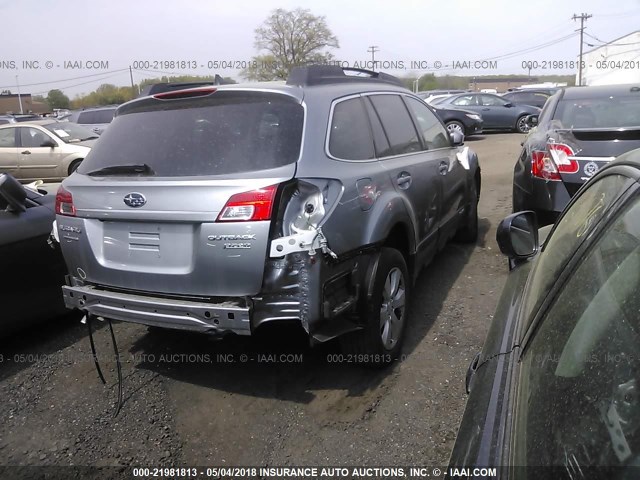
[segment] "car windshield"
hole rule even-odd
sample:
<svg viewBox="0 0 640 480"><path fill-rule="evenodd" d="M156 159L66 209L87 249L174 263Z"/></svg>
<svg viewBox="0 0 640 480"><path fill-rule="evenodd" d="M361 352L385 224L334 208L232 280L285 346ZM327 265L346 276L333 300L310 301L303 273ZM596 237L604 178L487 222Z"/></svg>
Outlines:
<svg viewBox="0 0 640 480"><path fill-rule="evenodd" d="M99 138L96 134L90 130L77 124L70 122L58 122L44 125L42 126L66 143L77 143L83 141Z"/></svg>
<svg viewBox="0 0 640 480"><path fill-rule="evenodd" d="M554 118L565 128L609 128L640 127L640 91L634 94L620 95L610 95L598 97L575 99L566 99L559 102Z"/></svg>

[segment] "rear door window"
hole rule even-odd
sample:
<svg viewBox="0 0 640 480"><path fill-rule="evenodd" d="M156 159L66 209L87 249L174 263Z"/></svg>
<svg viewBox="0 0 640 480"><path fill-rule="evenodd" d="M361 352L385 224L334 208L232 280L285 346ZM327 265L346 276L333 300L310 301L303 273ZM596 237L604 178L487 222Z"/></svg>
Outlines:
<svg viewBox="0 0 640 480"><path fill-rule="evenodd" d="M170 100L149 99L131 105L117 116L79 167L78 172L84 174L106 167L118 165L147 164L159 176L188 176L223 175L270 169L297 162L300 152L305 110L297 100L287 95L263 92L231 91L218 91L205 97Z"/></svg>
<svg viewBox="0 0 640 480"><path fill-rule="evenodd" d="M399 95L371 95L370 98L378 114L390 144L390 155L400 155L420 151L423 149L413 122L405 105Z"/></svg>

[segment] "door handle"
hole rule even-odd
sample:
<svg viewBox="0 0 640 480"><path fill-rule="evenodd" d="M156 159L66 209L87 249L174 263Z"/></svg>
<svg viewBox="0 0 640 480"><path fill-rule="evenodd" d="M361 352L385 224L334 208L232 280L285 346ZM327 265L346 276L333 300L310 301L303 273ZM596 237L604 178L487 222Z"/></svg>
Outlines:
<svg viewBox="0 0 640 480"><path fill-rule="evenodd" d="M412 180L411 175L406 172L403 172L398 176L397 181L397 185L401 187L403 189L407 189L410 185Z"/></svg>
<svg viewBox="0 0 640 480"><path fill-rule="evenodd" d="M444 161L439 164L439 173L442 175L446 175L449 169L448 166L447 162L444 162Z"/></svg>
<svg viewBox="0 0 640 480"><path fill-rule="evenodd" d="M26 151L22 151L21 154L24 154L27 155L32 153L28 150L24 150Z"/></svg>
<svg viewBox="0 0 640 480"><path fill-rule="evenodd" d="M491 109L487 108L483 108L482 111L488 111Z"/></svg>

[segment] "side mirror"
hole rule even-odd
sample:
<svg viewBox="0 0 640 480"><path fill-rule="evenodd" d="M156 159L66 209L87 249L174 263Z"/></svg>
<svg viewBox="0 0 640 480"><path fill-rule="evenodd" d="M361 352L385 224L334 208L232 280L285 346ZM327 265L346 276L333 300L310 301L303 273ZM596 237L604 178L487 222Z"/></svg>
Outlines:
<svg viewBox="0 0 640 480"><path fill-rule="evenodd" d="M538 230L537 218L535 212L531 211L525 211L508 215L498 226L496 237L497 242L502 253L506 255L512 261L514 265L521 261L531 257L537 253L539 249Z"/></svg>
<svg viewBox="0 0 640 480"><path fill-rule="evenodd" d="M56 147L56 143L52 140L46 140L39 146L44 147L48 147L52 148Z"/></svg>
<svg viewBox="0 0 640 480"><path fill-rule="evenodd" d="M513 103L508 103L504 104L504 107L510 108L513 107Z"/></svg>
<svg viewBox="0 0 640 480"><path fill-rule="evenodd" d="M6 202L9 211L20 213L26 211L25 202L27 195L25 188L12 176L8 174L0 174L0 197Z"/></svg>
<svg viewBox="0 0 640 480"><path fill-rule="evenodd" d="M461 132L457 131L452 131L454 132L449 132L449 136L452 144L454 146L460 146L464 144L464 136Z"/></svg>

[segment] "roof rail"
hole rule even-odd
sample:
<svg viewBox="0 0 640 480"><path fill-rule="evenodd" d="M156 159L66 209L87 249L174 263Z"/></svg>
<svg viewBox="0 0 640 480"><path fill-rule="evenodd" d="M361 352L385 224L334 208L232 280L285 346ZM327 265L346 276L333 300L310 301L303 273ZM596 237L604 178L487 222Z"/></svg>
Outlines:
<svg viewBox="0 0 640 480"><path fill-rule="evenodd" d="M382 72L376 72L363 69L342 67L335 65L310 65L305 67L295 67L291 70L286 83L290 85L302 86L323 85L339 83L356 82L379 82L391 84L406 88L402 81L396 77ZM366 75L347 75L346 72L352 72Z"/></svg>

